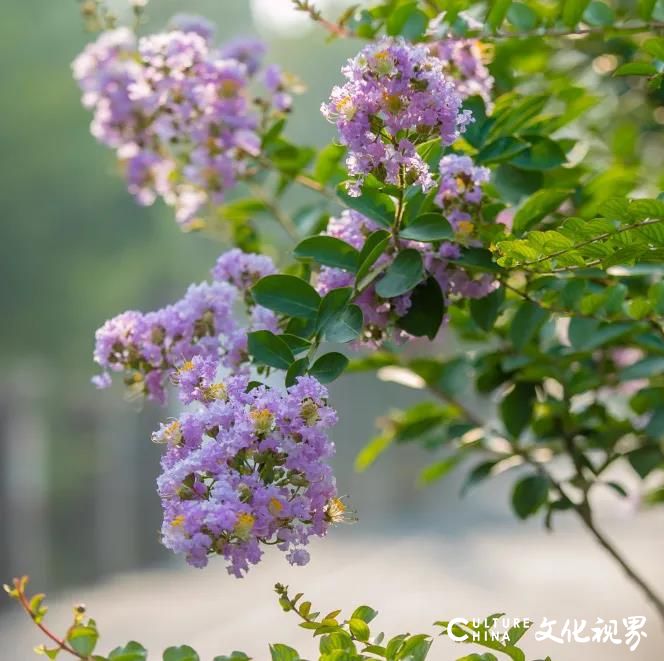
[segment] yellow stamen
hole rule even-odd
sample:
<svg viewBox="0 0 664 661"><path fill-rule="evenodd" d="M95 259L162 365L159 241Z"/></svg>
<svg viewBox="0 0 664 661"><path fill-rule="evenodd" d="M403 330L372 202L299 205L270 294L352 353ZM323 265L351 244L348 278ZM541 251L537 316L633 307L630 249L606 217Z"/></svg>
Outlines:
<svg viewBox="0 0 664 661"><path fill-rule="evenodd" d="M274 417L268 409L255 409L250 412L250 416L254 424L256 433L263 435L272 431L274 423Z"/></svg>
<svg viewBox="0 0 664 661"><path fill-rule="evenodd" d="M269 503L268 508L269 512L276 517L280 514L283 509L283 505L277 498L272 498Z"/></svg>
<svg viewBox="0 0 664 661"><path fill-rule="evenodd" d="M254 525L255 519L250 513L240 513L233 531L238 537L244 541L248 538Z"/></svg>

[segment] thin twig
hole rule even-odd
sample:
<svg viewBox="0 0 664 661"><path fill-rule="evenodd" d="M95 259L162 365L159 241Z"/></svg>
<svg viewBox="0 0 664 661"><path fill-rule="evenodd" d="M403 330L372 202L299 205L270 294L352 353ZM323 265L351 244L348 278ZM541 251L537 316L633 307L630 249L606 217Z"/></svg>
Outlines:
<svg viewBox="0 0 664 661"><path fill-rule="evenodd" d="M563 499L572 503L572 507L586 528L600 545L605 549L621 567L629 579L637 585L656 610L664 622L664 602L636 572L614 546L596 526L593 520L590 508L574 502L567 495L563 487L542 464L523 454L524 460L538 470L541 475L546 478Z"/></svg>
<svg viewBox="0 0 664 661"><path fill-rule="evenodd" d="M336 37L346 38L356 36L355 33L344 26L325 19L320 11L312 3L307 0L292 0L294 6L296 10L301 11L308 14L311 20L319 24L331 34Z"/></svg>
<svg viewBox="0 0 664 661"><path fill-rule="evenodd" d="M599 26L573 29L563 28L555 28L551 29L537 28L530 30L513 32L499 31L492 34L488 34L480 30L468 31L467 36L472 36L481 38L487 40L493 38L522 38L539 37L572 38L582 36L617 32L634 34L664 29L664 21L650 21L637 25L628 25L628 24L609 26Z"/></svg>
<svg viewBox="0 0 664 661"><path fill-rule="evenodd" d="M298 229L289 215L284 212L275 201L268 196L260 186L249 182L248 185L254 196L262 202L293 241L299 242L300 238Z"/></svg>
<svg viewBox="0 0 664 661"><path fill-rule="evenodd" d="M590 508L587 504L587 495L585 495L583 504L574 503L567 495L563 487L550 473L543 464L535 460L524 450L516 453L526 462L535 468L542 476L546 478L565 501L569 501L582 522L600 545L607 551L622 568L625 573L641 590L657 611L663 622L664 620L664 602L635 571L612 544L596 526L593 521ZM488 424L473 411L454 397L435 387L429 386L429 390L444 401L458 408L466 418L470 422L478 427L486 428Z"/></svg>

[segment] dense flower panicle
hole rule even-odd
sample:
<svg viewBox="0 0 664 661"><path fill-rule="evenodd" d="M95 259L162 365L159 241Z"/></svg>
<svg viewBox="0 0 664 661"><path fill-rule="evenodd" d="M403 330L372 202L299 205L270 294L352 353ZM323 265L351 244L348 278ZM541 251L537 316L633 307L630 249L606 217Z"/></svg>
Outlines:
<svg viewBox="0 0 664 661"><path fill-rule="evenodd" d="M444 72L453 81L457 93L464 99L473 96L481 97L488 109L492 107L491 96L494 84L494 80L486 66L489 60L490 47L476 39L466 39L449 37L431 45L432 54L441 60L444 64Z"/></svg>
<svg viewBox="0 0 664 661"><path fill-rule="evenodd" d="M185 401L197 400L198 404L178 419L162 425L152 439L168 445L162 460L163 472L157 481L164 512L162 539L168 549L185 555L188 562L197 567L206 566L209 556L220 555L225 558L230 573L240 577L261 558L263 544L276 545L292 564L306 564L309 555L304 548L310 537L324 535L333 521L330 511L338 502L335 483L328 461L335 451L326 431L337 422L336 412L327 405L327 390L312 377L300 377L295 385L282 392L262 386L251 389L247 377L233 377L222 383L215 382L212 367L198 357L180 378L180 388L187 393Z"/></svg>
<svg viewBox="0 0 664 661"><path fill-rule="evenodd" d="M410 44L402 40L386 39L366 47L341 70L349 81L333 89L329 101L320 108L324 115L336 124L342 143L348 147L347 166L350 175L355 178L350 193L358 196L364 179L369 174L374 174L382 181L397 185L404 183L416 184L424 190L432 189L434 183L428 165L416 151L416 145L430 138L440 137L444 145L450 145L472 119L469 112L461 110L461 98L455 89L454 82L446 77L444 62L431 54L426 46Z"/></svg>
<svg viewBox="0 0 664 661"><path fill-rule="evenodd" d="M461 255L460 244L445 241L439 244L400 240L400 249L412 248L421 253L425 271L436 279L445 298L455 295L465 298L483 298L495 288L495 280L489 275L473 276L452 262ZM394 326L399 318L407 314L411 306L411 292L386 300L377 294L375 286L380 280L380 276L353 300L362 309L364 322L362 342L377 347L390 338L400 342L409 336ZM330 219L326 233L348 243L358 250L362 248L368 235L379 228L377 224L355 211L344 210L339 217ZM355 277L352 273L337 268L322 266L318 275L316 289L323 296L332 289L353 286ZM394 253L389 251L375 263L374 268L385 266L393 259ZM481 192L473 191L470 197L479 204ZM461 234L466 243L467 234ZM465 232L462 223L459 231Z"/></svg>
<svg viewBox="0 0 664 661"><path fill-rule="evenodd" d="M462 235L469 235L472 231L474 226L473 221L483 197L481 185L489 181L490 177L490 171L487 167L476 166L468 155L445 155L440 162L440 182L435 201L443 210L444 215L456 232Z"/></svg>
<svg viewBox="0 0 664 661"><path fill-rule="evenodd" d="M124 169L130 191L142 205L150 205L159 197L175 208L178 221L191 226L207 204L218 204L238 180L251 172L251 158L259 154L260 144L257 128L264 117L287 110L283 80L279 78L278 89L268 88L269 99L254 103L249 88L251 78L258 70L264 48L252 41L235 42L217 50L211 43L212 27L204 19L182 16L174 22L178 29L141 38L138 42L130 31L124 28L104 33L78 56L73 64L74 75L83 92L83 104L95 112L91 130L97 139L115 149Z"/></svg>
<svg viewBox="0 0 664 661"><path fill-rule="evenodd" d="M274 267L269 258L234 250L219 259L218 265L225 264L229 276L215 268L217 281L190 286L185 296L177 302L155 312L143 313L135 311L126 312L106 322L96 333L95 360L105 371L93 381L99 387L107 387L110 383L109 371L124 373L130 394L143 395L160 402L165 402L167 381L181 374L183 366L188 366L194 358L214 362L215 369L221 367L236 369L247 361L247 332L254 330L277 330L277 320L273 312L259 306L251 306L247 323L243 324L236 318L236 305L242 302L245 284L257 272L272 272Z"/></svg>

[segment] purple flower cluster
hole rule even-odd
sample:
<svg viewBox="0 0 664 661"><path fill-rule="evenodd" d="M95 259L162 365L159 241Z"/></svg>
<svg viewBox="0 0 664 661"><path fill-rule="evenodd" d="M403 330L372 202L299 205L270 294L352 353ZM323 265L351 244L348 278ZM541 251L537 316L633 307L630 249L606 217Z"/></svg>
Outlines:
<svg viewBox="0 0 664 661"><path fill-rule="evenodd" d="M252 304L249 310L248 328L235 317L235 309L253 281L262 275L274 272L274 266L268 257L233 250L220 257L213 271L214 282L190 286L184 297L175 303L153 312L128 311L106 322L96 333L95 360L105 371L93 381L99 388L110 385L110 371L123 372L130 395L147 397L163 403L166 396L166 384L196 357L214 362L215 367L238 369L247 359L247 332L255 330L277 330L277 318L270 310Z"/></svg>
<svg viewBox="0 0 664 661"><path fill-rule="evenodd" d="M162 460L163 471L157 482L164 513L162 539L165 546L176 553L184 554L189 563L197 567L206 566L209 556L220 555L225 558L229 572L239 577L260 560L264 545L276 545L292 564L306 564L310 556L304 548L311 536L323 536L331 524L340 518L344 508L337 496L335 482L328 460L335 453L326 431L337 422L336 412L327 405L327 390L312 377L300 377L295 385L282 392L263 386L251 388L246 377L236 376L217 383L213 366L203 358L197 357L181 373L179 381L183 401L197 401L193 408L155 432L153 440L168 445Z"/></svg>
<svg viewBox="0 0 664 661"><path fill-rule="evenodd" d="M426 46L410 44L401 39L385 39L363 49L342 71L348 80L344 85L333 88L329 102L322 105L321 111L330 120L335 122L342 142L348 148L347 165L349 174L355 178L349 189L350 194L359 195L365 177L372 173L380 180L395 185L415 184L428 191L435 185L427 164L415 149L418 144L432 138L440 138L445 145L452 144L472 118L469 112L461 110L461 98L455 88L455 83L445 75L445 62L431 54Z"/></svg>
<svg viewBox="0 0 664 661"><path fill-rule="evenodd" d="M212 27L205 20L180 16L174 23L178 29L137 39L132 32L124 28L104 33L78 56L73 64L74 75L83 93L83 104L94 111L92 133L101 142L115 149L126 174L129 190L141 204L150 205L159 197L175 209L178 222L190 227L207 204L219 204L238 179L251 174L251 159L260 153L259 123L273 114L288 110L290 99L284 88L283 77L275 68L265 73L270 98L252 103L248 85L259 68L264 48L254 42L234 42L218 50L211 45Z"/></svg>
<svg viewBox="0 0 664 661"><path fill-rule="evenodd" d="M449 37L431 45L431 53L444 63L444 72L454 83L457 93L464 99L473 96L480 96L488 108L492 108L491 94L493 89L494 81L488 70L486 65L489 59L489 47L476 39L465 39Z"/></svg>

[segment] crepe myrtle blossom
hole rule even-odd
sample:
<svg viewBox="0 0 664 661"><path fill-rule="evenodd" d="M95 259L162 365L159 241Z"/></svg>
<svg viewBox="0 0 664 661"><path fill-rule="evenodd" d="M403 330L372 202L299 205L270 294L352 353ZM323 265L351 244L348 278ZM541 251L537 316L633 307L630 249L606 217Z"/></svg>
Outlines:
<svg viewBox="0 0 664 661"><path fill-rule="evenodd" d="M426 243L414 241L400 240L400 249L412 248L421 253L424 267L427 273L436 279L444 297L482 298L490 293L497 285L490 275L475 277L453 263L461 255L461 246L454 242ZM410 337L395 326L399 318L407 314L411 306L411 292L397 297L387 299L380 297L376 291L376 284L381 281L379 276L374 282L363 290L353 301L363 312L364 324L362 342L372 346L378 346L388 339L402 341ZM338 217L330 219L326 234L342 240L360 250L369 234L378 229L378 225L358 212L345 209ZM318 275L316 289L323 296L332 289L354 286L354 274L337 268L322 266ZM394 258L394 252L387 252L381 256L373 267L377 269L384 267Z"/></svg>
<svg viewBox="0 0 664 661"><path fill-rule="evenodd" d="M213 361L215 368L241 369L247 361L247 333L256 330L277 330L277 318L271 311L253 304L245 294L254 279L275 270L270 259L262 255L248 254L233 250L221 256L213 270L214 281L190 286L184 297L175 303L153 312L128 311L106 322L96 333L94 359L105 371L94 379L95 386L103 388L111 384L110 372L122 372L130 395L143 396L164 403L166 398L166 386L169 380L175 379L183 366L189 365L194 358L203 359L210 370ZM243 300L249 308L246 321L242 323L235 312Z"/></svg>
<svg viewBox="0 0 664 661"><path fill-rule="evenodd" d="M444 72L454 84L457 92L463 100L476 95L481 97L488 109L492 108L491 96L494 84L494 80L486 66L490 60L491 48L477 39L466 39L449 37L431 45L431 53L444 63Z"/></svg>
<svg viewBox="0 0 664 661"><path fill-rule="evenodd" d="M440 175L440 183L435 199L436 204L442 209L445 217L458 235L468 235L472 234L474 227L473 219L479 208L483 196L481 185L489 181L490 177L490 171L487 167L476 166L469 156L451 154L443 157L439 163Z"/></svg>
<svg viewBox="0 0 664 661"><path fill-rule="evenodd" d="M164 545L175 553L183 554L191 565L204 568L210 556L219 555L225 558L229 573L239 577L260 560L265 545L277 546L292 564L307 564L309 557L305 547L311 536L324 536L330 525L343 517L344 505L338 497L329 460L335 449L326 432L337 422L336 412L327 404L327 390L313 377L301 377L285 392L262 386L251 388L247 376L234 376L223 382L215 381L213 368L205 359L198 357L180 375L179 386L193 406L178 419L162 425L152 439L167 446L162 459L162 472L157 481L163 512L162 538Z"/></svg>
<svg viewBox="0 0 664 661"><path fill-rule="evenodd" d="M175 208L177 221L188 227L195 227L197 218L207 205L219 204L238 180L252 173L252 158L260 153L259 126L265 119L288 109L289 105L283 77L271 73L267 99L255 100L249 89L250 81L259 69L264 47L253 41L234 42L216 49L211 43L212 28L204 19L182 16L174 18L175 29L137 39L126 27L104 33L93 43L89 44L73 63L74 76L83 92L83 104L93 111L92 133L101 142L114 149L123 168L130 191L141 205L149 205L159 198Z"/></svg>
<svg viewBox="0 0 664 661"><path fill-rule="evenodd" d="M365 177L371 173L381 181L400 186L413 183L426 191L434 187L434 181L428 165L416 151L416 144L439 136L445 146L453 143L472 119L469 111L461 111L461 99L452 80L445 75L445 63L430 53L426 46L409 44L402 39L384 39L366 47L341 70L348 80L344 85L333 87L329 102L322 105L322 113L337 126L341 142L348 147L347 168L354 180L348 189L351 195L359 195Z"/></svg>

